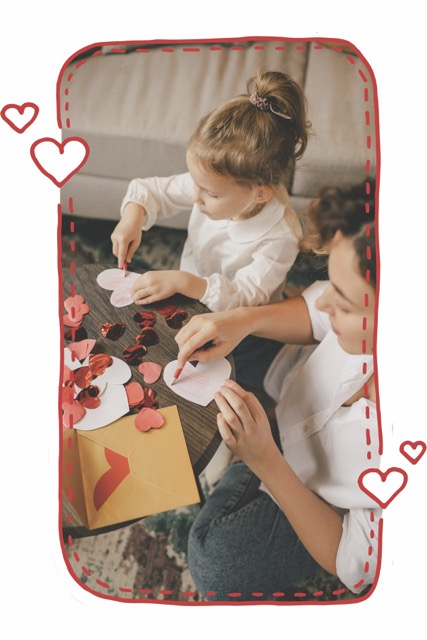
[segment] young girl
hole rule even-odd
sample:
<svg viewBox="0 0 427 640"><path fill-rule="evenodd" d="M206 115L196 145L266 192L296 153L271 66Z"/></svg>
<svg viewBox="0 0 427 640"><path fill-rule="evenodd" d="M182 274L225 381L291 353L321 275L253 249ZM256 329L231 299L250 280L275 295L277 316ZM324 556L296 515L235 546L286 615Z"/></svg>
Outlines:
<svg viewBox="0 0 427 640"><path fill-rule="evenodd" d="M380 508L358 487L358 478L365 468L379 466L376 397L373 370L376 271L375 266L374 192L376 186L364 185L348 189L326 189L310 207L311 222L319 234L314 248L326 247L329 253L329 281L313 283L301 296L263 307L196 316L176 335L182 364L189 358L204 361L225 355L247 334L273 338L287 343L270 366L265 382L266 391L277 401L276 414L280 438L279 447L275 443L267 417L256 397L231 380L226 381L216 396L219 431L225 443L239 460L231 464L195 520L189 538L189 564L194 580L202 592L216 592L212 599L229 600L232 592L242 593L240 600L263 599L271 600L274 593L283 592L289 595L302 580L315 591L320 572L336 575L351 592L358 594L374 581L376 571ZM209 340L213 341L212 350L198 350Z"/></svg>
<svg viewBox="0 0 427 640"><path fill-rule="evenodd" d="M121 219L112 234L113 253L118 259L119 267L130 261L141 241L142 232L148 229L159 219L166 219L192 207L187 240L184 247L179 271L153 271L144 273L134 284L133 297L136 303L149 304L178 293L199 300L213 311L264 304L278 298L288 272L298 253L299 220L289 203L289 199L284 183L286 174L294 161L302 156L307 144L306 104L299 86L284 72L266 71L248 81L248 94L235 97L203 118L189 141L187 152L188 173L164 178L132 179L122 205Z"/></svg>

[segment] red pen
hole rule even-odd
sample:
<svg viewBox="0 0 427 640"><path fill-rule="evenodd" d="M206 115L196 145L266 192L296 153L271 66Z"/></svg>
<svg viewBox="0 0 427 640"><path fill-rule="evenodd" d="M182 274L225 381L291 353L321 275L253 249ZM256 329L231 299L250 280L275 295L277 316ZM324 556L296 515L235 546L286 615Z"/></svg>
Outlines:
<svg viewBox="0 0 427 640"><path fill-rule="evenodd" d="M184 368L177 368L175 372L171 382L171 387L174 384L179 377L183 369Z"/></svg>
<svg viewBox="0 0 427 640"><path fill-rule="evenodd" d="M128 266L126 261L124 261L122 267L124 273L124 277L126 277L127 273L127 268Z"/></svg>

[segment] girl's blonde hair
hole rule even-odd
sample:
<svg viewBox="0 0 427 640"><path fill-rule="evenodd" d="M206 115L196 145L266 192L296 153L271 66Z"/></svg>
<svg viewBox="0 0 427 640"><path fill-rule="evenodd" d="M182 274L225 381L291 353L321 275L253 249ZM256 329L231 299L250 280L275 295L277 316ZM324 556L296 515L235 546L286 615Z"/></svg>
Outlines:
<svg viewBox="0 0 427 640"><path fill-rule="evenodd" d="M303 92L295 81L285 73L277 71L261 71L247 82L247 94L234 97L204 117L189 140L188 148L206 168L218 174L235 179L240 184L254 186L271 186L278 196L285 183L287 171L295 160L299 159L303 154L307 145L309 123L306 118L306 102Z"/></svg>

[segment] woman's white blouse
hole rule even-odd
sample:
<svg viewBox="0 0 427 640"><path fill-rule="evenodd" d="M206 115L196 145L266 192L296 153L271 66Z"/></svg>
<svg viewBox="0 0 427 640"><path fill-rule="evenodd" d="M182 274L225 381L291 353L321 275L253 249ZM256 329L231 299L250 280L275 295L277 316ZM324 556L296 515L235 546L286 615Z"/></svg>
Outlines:
<svg viewBox="0 0 427 640"><path fill-rule="evenodd" d="M319 345L306 347L285 346L273 361L265 380L265 389L278 402L276 412L284 456L301 481L343 515L343 530L336 561L338 578L354 593L358 593L373 582L376 573L378 549L378 527L381 511L377 504L359 488L358 479L362 471L369 467L378 468L380 462L377 414L375 404L364 398L347 407L341 405L362 388L373 372L373 358L367 355L351 355L344 352L331 328L327 314L316 310L315 303L328 282L317 282L303 293L310 314L315 339L319 341Z"/></svg>
<svg viewBox="0 0 427 640"><path fill-rule="evenodd" d="M293 233L285 217L285 205L273 198L259 214L249 219L240 221L226 220L211 220L201 212L193 200L193 182L189 173L164 178L158 177L131 180L122 204L121 213L128 202L134 202L144 207L147 213L142 230L147 230L158 220L171 218L181 212L192 210L188 227L188 234L181 258L180 269L191 273L206 280L207 284L206 292L200 301L213 311L220 311L245 306L255 306L278 300L280 292L283 288L286 276L298 253L297 229Z"/></svg>

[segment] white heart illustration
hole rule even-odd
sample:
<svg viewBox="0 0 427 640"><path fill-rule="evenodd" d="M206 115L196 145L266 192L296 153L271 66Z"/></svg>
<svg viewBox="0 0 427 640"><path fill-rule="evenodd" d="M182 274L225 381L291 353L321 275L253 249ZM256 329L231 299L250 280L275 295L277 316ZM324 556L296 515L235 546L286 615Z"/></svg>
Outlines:
<svg viewBox="0 0 427 640"><path fill-rule="evenodd" d="M231 371L231 365L227 359L223 358L209 363L199 363L195 366L187 362L179 377L173 385L171 384L177 369L177 361L175 360L167 364L164 370L163 378L168 387L172 389L176 394L190 401L198 404L202 406L207 406L213 399L215 393L230 375Z"/></svg>
<svg viewBox="0 0 427 640"><path fill-rule="evenodd" d="M89 145L84 139L77 137L71 137L59 142L52 138L44 138L37 140L31 145L30 152L33 161L42 173L52 180L56 186L61 187L84 165L89 155Z"/></svg>

